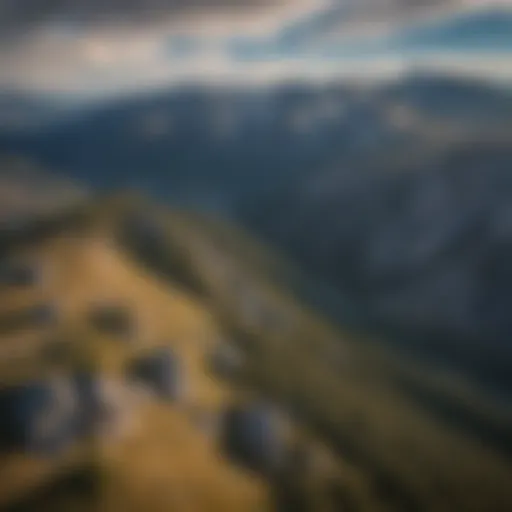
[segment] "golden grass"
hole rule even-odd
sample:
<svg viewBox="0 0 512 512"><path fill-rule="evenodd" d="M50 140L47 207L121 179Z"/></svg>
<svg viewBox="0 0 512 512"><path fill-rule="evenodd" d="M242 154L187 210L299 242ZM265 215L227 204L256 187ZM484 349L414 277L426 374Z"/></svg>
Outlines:
<svg viewBox="0 0 512 512"><path fill-rule="evenodd" d="M162 276L145 267L112 235L118 219L141 203L129 196L91 208L91 225L80 237L58 236L29 249L30 254L53 270L48 288L15 296L16 306L37 297L58 303L65 317L55 332L39 339L35 333L1 340L0 378L7 382L46 373L34 350L53 334L76 344L68 370L83 360L100 372L121 374L130 358L162 345L171 345L183 361L189 381L190 405L214 412L241 393L268 395L292 418L293 433L329 461L319 476L286 481L310 504L310 511L338 510L341 502L349 510L499 512L512 510L512 462L508 456L475 436L469 425L451 423L416 399L407 382L435 397L444 397L485 421L503 425L510 421L510 414L497 403L491 403L477 385L448 372L437 378L431 367L405 356L377 341L361 340L360 336L337 328L301 304L285 286L287 280L276 277L284 262L233 229L180 212L157 211L166 225L168 259L178 263L173 270L202 287L200 295L178 283L188 282L173 274ZM216 451L210 439L193 428L186 408L169 409L153 405L142 413L147 427L111 452L94 452L104 472L101 504L107 510L185 510L265 510L270 507L269 492L276 489L230 465ZM91 305L101 300L127 305L139 325L130 343L98 334L84 320ZM206 368L206 354L221 339L233 339L247 355L243 381L237 385L217 380ZM30 354L14 366L7 355L9 348L23 343ZM261 316L247 317L247 300L279 320L268 324ZM334 480L337 499L326 486L327 479ZM9 307L9 297L0 295L0 308Z"/></svg>
<svg viewBox="0 0 512 512"><path fill-rule="evenodd" d="M218 407L227 400L231 390L214 380L205 370L207 350L221 337L212 315L203 306L181 291L165 286L150 274L133 264L104 238L87 237L74 239L64 237L51 240L36 249L31 256L53 266L52 283L41 296L46 300L58 303L63 319L57 332L28 336L24 333L16 338L0 340L4 354L0 366L0 375L4 384L53 375L56 368L47 368L42 363L37 349L44 346L48 339L66 339L73 344L70 359L61 372L71 371L82 363L98 373L120 374L130 358L159 346L172 346L183 363L191 402L205 408ZM116 464L116 479L103 483L105 495L100 504L108 510L139 510L203 510L262 510L265 493L263 485L253 478L229 467L206 442L202 434L190 425L186 410L171 411L162 407L142 412L146 426L137 438L120 447ZM110 338L95 332L85 321L90 306L102 301L125 304L135 317L138 328L131 341ZM9 480L5 479L3 489L7 492L35 487L48 479L53 466L44 463L32 464L25 458L1 460ZM13 350L9 351L9 345L18 347L18 354L13 365ZM31 292L26 291L24 299L29 305ZM21 341L27 346L24 352L19 350ZM102 465L113 462L106 456Z"/></svg>
<svg viewBox="0 0 512 512"><path fill-rule="evenodd" d="M440 379L435 379L435 369L398 353L376 342L362 341L350 333L337 332L318 317L296 303L290 295L276 287L271 279L264 274L265 265L269 265L268 253L260 264L253 258L237 258L237 243L226 257L233 262L227 271L242 278L243 285L237 291L202 251L191 251L219 317L249 345L251 351L249 375L254 384L285 405L291 404L297 408L302 421L327 440L340 457L350 461L359 474L357 486L369 489L371 509L414 510L508 511L512 509L512 463L506 454L480 440L465 422L454 426L416 400L402 380L405 375L423 389L432 389L440 397L449 397L455 405L468 408L485 421L512 425L509 411L490 400L476 385L448 372ZM247 326L242 319L241 302L246 294L253 294L274 312L292 321L292 330L270 332L263 326ZM182 219L178 216L173 219L175 237L196 233L190 243L193 248L202 227L201 221L190 217L183 223L187 228L176 229ZM219 245L208 230L200 243L215 250ZM230 247L224 230L222 237L223 247ZM251 247L252 254L259 252Z"/></svg>

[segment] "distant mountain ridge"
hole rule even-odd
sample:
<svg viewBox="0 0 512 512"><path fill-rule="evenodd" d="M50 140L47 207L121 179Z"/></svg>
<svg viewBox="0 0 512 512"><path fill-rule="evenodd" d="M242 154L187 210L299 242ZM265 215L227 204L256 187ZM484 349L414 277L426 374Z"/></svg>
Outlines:
<svg viewBox="0 0 512 512"><path fill-rule="evenodd" d="M359 89L333 84L318 88L296 83L263 90L189 88L107 104L41 130L0 136L0 150L30 156L45 165L106 191L123 185L145 190L173 204L229 216L282 248L312 274L318 276L357 302L370 315L389 325L405 329L407 339L432 330L438 337L466 339L501 349L509 362L512 327L504 312L512 301L512 284L505 265L512 237L510 168L512 160L512 95L507 91L482 82L438 76L414 75L407 79L375 88ZM449 357L455 361L460 357L455 350ZM434 352L444 353L441 345Z"/></svg>

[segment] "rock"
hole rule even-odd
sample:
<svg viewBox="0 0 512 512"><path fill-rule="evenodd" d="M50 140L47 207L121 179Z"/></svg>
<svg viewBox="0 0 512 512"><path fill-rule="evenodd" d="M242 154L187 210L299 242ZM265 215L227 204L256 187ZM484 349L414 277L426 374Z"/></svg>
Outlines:
<svg viewBox="0 0 512 512"><path fill-rule="evenodd" d="M83 372L74 376L74 381L79 400L80 410L80 421L79 428L82 435L93 436L99 440L116 440L133 431L136 423L134 414L138 403L131 389L122 381L100 375L95 375Z"/></svg>
<svg viewBox="0 0 512 512"><path fill-rule="evenodd" d="M184 382L183 369L180 361L176 354L169 348L162 348L146 356L133 361L128 370L129 379L145 385L157 396L166 400L173 401L179 401L183 399L184 393Z"/></svg>
<svg viewBox="0 0 512 512"><path fill-rule="evenodd" d="M97 424L102 421L109 414L104 400L101 380L97 376L87 372L81 372L72 377L78 398L80 410L78 427L81 434L86 435L91 434L95 429Z"/></svg>
<svg viewBox="0 0 512 512"><path fill-rule="evenodd" d="M43 346L39 353L39 355L43 363L55 366L61 366L72 359L72 348L71 342L51 339Z"/></svg>
<svg viewBox="0 0 512 512"><path fill-rule="evenodd" d="M28 316L33 324L35 324L38 326L44 326L53 325L58 319L58 309L56 305L48 303L49 304L41 304L34 307L28 311Z"/></svg>
<svg viewBox="0 0 512 512"><path fill-rule="evenodd" d="M13 287L22 287L35 286L40 281L41 273L40 269L27 263L7 262L2 262L0 265L0 286Z"/></svg>
<svg viewBox="0 0 512 512"><path fill-rule="evenodd" d="M279 419L273 409L265 404L258 403L234 404L224 412L221 425L221 443L224 453L234 461L250 469L266 475L272 474L282 466L285 450L285 442Z"/></svg>
<svg viewBox="0 0 512 512"><path fill-rule="evenodd" d="M34 328L38 327L41 328L54 325L58 319L58 311L54 304L40 304L19 310L0 314L0 331L4 334L19 330Z"/></svg>
<svg viewBox="0 0 512 512"><path fill-rule="evenodd" d="M222 378L232 379L238 376L244 363L243 353L234 346L228 343L223 343L215 348L215 350L210 354L209 361L209 366L213 374Z"/></svg>
<svg viewBox="0 0 512 512"><path fill-rule="evenodd" d="M21 451L36 455L54 455L60 453L76 436L77 403L75 394L71 383L64 378L47 382L36 382L9 388L0 391L0 444L4 451Z"/></svg>
<svg viewBox="0 0 512 512"><path fill-rule="evenodd" d="M118 336L132 336L135 330L134 320L130 310L122 305L112 304L107 305L101 305L92 309L89 316L90 323L98 330L105 333Z"/></svg>

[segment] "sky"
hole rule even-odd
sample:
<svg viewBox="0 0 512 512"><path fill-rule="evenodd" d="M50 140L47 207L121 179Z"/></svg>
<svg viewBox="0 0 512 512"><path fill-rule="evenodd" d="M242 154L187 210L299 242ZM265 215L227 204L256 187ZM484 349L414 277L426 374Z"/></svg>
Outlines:
<svg viewBox="0 0 512 512"><path fill-rule="evenodd" d="M256 83L293 78L323 80L335 77L376 78L397 75L419 65L452 72L473 74L512 81L512 66L508 65L512 51L512 0L67 0L0 0L0 89L99 96L147 89L190 80L226 83L238 81Z"/></svg>

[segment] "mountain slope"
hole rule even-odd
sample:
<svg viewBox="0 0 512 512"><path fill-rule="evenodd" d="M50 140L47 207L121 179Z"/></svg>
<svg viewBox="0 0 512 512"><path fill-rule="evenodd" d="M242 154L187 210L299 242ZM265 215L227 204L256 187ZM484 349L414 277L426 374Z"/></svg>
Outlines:
<svg viewBox="0 0 512 512"><path fill-rule="evenodd" d="M57 369L60 375L83 365L103 378L118 382L131 358L160 346L170 346L179 357L184 368L186 397L183 403L173 406L139 400L128 390L124 390L130 413L119 433L106 439L94 437L92 446L78 446L63 459L48 461L15 455L2 458L2 481L0 499L10 501L53 479L60 466L70 469L91 465L95 475L95 500L102 510L169 510L266 510L272 508L269 495L273 489L259 477L232 466L219 451L214 425L202 425L202 418L211 423L232 400L243 397L247 392L220 381L209 367L209 358L228 334L210 309L178 276L178 284L162 282L159 273L138 264L136 256L116 245L116 235L125 211L115 214L119 207L116 201L85 211L87 227L79 232L58 231L18 250L18 243L9 242L8 254L20 261L35 262L48 279L35 289L3 289L0 298L1 315L29 307L33 303L50 303L60 313L58 322L42 328L26 327L4 334L1 341L0 376L3 388L51 376L56 368L45 363L41 355L59 339L69 346L67 359ZM88 320L90 310L103 304L113 304L128 309L136 326L136 332L124 335L125 339L98 334ZM45 506L52 510L80 497L65 488L54 492L44 491L42 498L36 493L31 502L18 504L24 510L38 510ZM312 445L314 453L331 458L324 447ZM339 470L326 469L335 477ZM315 478L320 478L324 469Z"/></svg>
<svg viewBox="0 0 512 512"><path fill-rule="evenodd" d="M281 504L299 496L305 510L459 510L464 511L509 510L512 502L508 484L512 469L512 420L509 409L472 382L448 370L440 370L375 341L335 327L297 301L284 280L275 280L273 270L283 264L268 251L238 235L235 228L221 227L197 214L169 210L129 195L80 208L80 230L46 232L38 243L9 242L7 253L42 263L46 284L35 289L3 290L0 302L3 313L40 301L54 303L62 319L54 326L18 331L3 336L0 376L4 385L49 374L37 351L58 335L73 347L61 371L85 364L96 373L118 380L131 359L162 345L170 347L179 355L187 374L185 401L170 406L149 400L128 408L132 412L125 435L118 434L107 444L96 438L86 445L79 466L90 460L98 476L96 502L110 510L131 506L131 510L149 509L205 510L206 499L221 511L228 507L263 510L271 507L269 497ZM257 396L275 406L287 427L286 443L295 438L312 453L315 471L261 478L234 465L220 452L214 430L196 430L193 411L217 414L232 401ZM108 303L129 309L137 327L123 336L99 334L87 318L92 305ZM207 368L208 353L228 339L244 356L237 375L223 378ZM41 469L37 460L18 456L1 462L6 474L19 476L18 483L33 479L42 483L53 474ZM12 480L1 480L6 490L14 489ZM35 485L20 486L22 494ZM48 498L51 510L56 497Z"/></svg>
<svg viewBox="0 0 512 512"><path fill-rule="evenodd" d="M214 404L224 394L202 370L203 343L213 342L219 335L207 311L180 292L165 288L132 265L105 240L100 237L71 238L66 235L45 241L39 248L28 248L29 260L37 260L51 280L35 294L30 291L20 291L17 298L5 290L1 296L2 308L23 308L25 303L44 301L57 307L61 321L49 330L39 331L32 338L23 331L2 339L1 377L4 385L40 377L48 373L38 354L53 339L88 344L87 353L81 354L82 347L72 348L70 366L84 357L99 375L116 375L131 350L122 342L101 338L94 344L98 337L82 319L87 317L87 310L103 302L126 305L136 316L139 327L136 337L142 345L137 346L136 351L149 350L145 343L175 343L194 384L194 396L207 404ZM102 473L114 471L112 484L105 476L100 485L102 492L100 504L108 510L140 510L143 503L155 510L166 510L179 506L181 510L204 510L211 507L218 510L250 508L250 502L261 503L266 495L260 484L250 477L237 474L234 470L219 462L215 451L209 442L195 431L186 415L158 404L144 403L138 407L135 401L136 415L146 419L142 427L138 418L130 419L128 441L118 447L100 444L94 449L92 462ZM3 475L16 474L17 465L26 465L28 461L15 459L3 464ZM12 480L2 478L2 490L9 492ZM88 455L82 459L87 463L92 458ZM9 348L14 346L18 349L11 354ZM165 472L159 465L164 460Z"/></svg>

